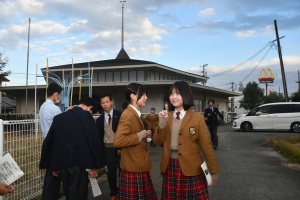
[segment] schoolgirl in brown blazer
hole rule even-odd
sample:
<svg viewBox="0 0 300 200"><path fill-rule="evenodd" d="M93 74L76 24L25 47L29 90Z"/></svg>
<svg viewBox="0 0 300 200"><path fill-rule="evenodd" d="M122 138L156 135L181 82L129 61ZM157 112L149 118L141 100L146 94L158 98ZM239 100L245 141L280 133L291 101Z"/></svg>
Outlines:
<svg viewBox="0 0 300 200"><path fill-rule="evenodd" d="M149 199L153 200L157 199L153 184L150 176L151 162L149 153L147 149L147 137L151 136L151 130L147 130L146 131L141 118L140 107L145 106L147 100L146 89L143 85L136 83L132 83L127 86L125 94L127 104L129 104L122 114L119 123L114 140L114 147L123 149L122 150L120 167L121 167L119 186L118 200L123 200Z"/></svg>
<svg viewBox="0 0 300 200"><path fill-rule="evenodd" d="M178 81L171 86L169 92L169 112L166 110L159 112L159 124L153 136L153 142L157 145L163 145L163 154L162 154L160 166L163 177L162 199L172 199L176 200L185 199L209 199L209 197L206 179L201 168L201 165L203 161L202 156L203 156L212 175L212 186L216 183L219 171L217 162L208 133L204 118L201 114L194 112L189 109L193 103L193 99L191 90L189 84L183 81Z"/></svg>

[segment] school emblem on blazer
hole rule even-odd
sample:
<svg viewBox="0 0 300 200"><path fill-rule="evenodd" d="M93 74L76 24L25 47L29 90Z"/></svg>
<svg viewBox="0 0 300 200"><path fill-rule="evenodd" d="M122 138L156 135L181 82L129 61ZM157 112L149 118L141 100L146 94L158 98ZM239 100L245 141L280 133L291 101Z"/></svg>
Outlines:
<svg viewBox="0 0 300 200"><path fill-rule="evenodd" d="M196 132L196 128L194 127L190 127L189 129L189 133L191 136L195 134Z"/></svg>

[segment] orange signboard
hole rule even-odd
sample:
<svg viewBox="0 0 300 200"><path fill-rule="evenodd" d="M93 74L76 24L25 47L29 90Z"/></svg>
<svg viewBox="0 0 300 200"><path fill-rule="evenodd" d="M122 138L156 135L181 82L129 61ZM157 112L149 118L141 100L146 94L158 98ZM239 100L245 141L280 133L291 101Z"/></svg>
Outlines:
<svg viewBox="0 0 300 200"><path fill-rule="evenodd" d="M266 69L262 69L260 72L260 77L257 79L261 82L259 83L273 83L274 79L273 73L272 72L270 68L269 67L266 71Z"/></svg>

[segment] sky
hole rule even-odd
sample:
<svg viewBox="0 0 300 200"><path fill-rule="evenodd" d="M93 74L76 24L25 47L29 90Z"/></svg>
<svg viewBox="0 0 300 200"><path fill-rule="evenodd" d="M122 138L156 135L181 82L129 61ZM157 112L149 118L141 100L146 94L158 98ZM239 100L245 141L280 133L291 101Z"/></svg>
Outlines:
<svg viewBox="0 0 300 200"><path fill-rule="evenodd" d="M271 69L274 75L274 83L268 85L268 89L283 93L282 75L277 47L276 36L274 21L276 19L280 40L286 83L289 95L298 90L298 72L300 68L300 0L281 1L277 0L229 0L225 1L217 0L126 0L124 4L124 48L131 59L146 60L184 71L203 75L203 64L205 74L209 79L206 85L218 88L237 92L241 85L245 86L249 81L258 81L261 69ZM2 85L26 85L27 60L28 62L28 85L35 85L36 67L40 76L40 69L46 67L48 61L48 67L66 64L75 63L113 59L116 57L121 48L122 2L117 0L0 0L0 52L10 60L3 71L11 70L11 75L7 76L10 82ZM44 78L39 77L36 84L45 84ZM265 84L258 84L261 88L265 89ZM28 49L28 35L29 37L29 52Z"/></svg>

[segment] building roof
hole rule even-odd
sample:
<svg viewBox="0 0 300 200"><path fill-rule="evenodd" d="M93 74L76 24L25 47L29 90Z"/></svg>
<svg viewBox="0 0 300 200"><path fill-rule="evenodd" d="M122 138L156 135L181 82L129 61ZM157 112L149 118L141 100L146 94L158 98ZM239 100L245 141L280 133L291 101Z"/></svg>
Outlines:
<svg viewBox="0 0 300 200"><path fill-rule="evenodd" d="M0 74L0 75L0 83L3 82L8 82L11 81L4 76L6 75Z"/></svg>
<svg viewBox="0 0 300 200"><path fill-rule="evenodd" d="M88 66L93 67L94 70L101 69L108 69L114 70L112 69L117 69L144 68L154 67L169 71L188 76L195 78L196 82L205 82L209 79L208 78L200 75L176 69L163 65L154 62L142 60L138 60L127 58L126 57L127 53L122 49L121 50L116 59L103 60L99 61L93 61L89 62L77 63L73 64L74 70L88 70ZM62 69L65 71L71 71L72 69L72 64L65 64L67 65L63 65L50 67L47 69L53 72L62 71ZM41 70L43 74L44 73L46 72L46 68L42 68ZM126 55L122 55L125 53Z"/></svg>

